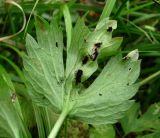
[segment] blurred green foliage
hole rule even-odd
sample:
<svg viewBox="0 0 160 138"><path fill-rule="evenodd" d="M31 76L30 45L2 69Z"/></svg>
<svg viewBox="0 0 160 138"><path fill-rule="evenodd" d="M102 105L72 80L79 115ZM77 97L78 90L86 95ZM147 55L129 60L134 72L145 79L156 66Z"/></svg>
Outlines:
<svg viewBox="0 0 160 138"><path fill-rule="evenodd" d="M160 70L160 6L158 3L151 0L117 0L111 14L110 18L118 21L118 28L113 32L113 36L123 36L122 51L123 55L134 49L138 49L140 53L140 58L142 59L141 72L139 80L140 81L152 74ZM154 127L143 127L146 126L155 126L159 117L148 113L151 109L155 107L159 101L160 97L160 78L157 77L139 89L139 91L134 98L138 103L127 113L125 118L121 122L112 126L94 126L78 123L80 122L69 123L67 130L71 135L73 127L76 129L75 133L70 136L74 138L79 137L87 137L96 138L104 136L104 138L111 138L115 137L120 138L132 138L136 137L147 138L160 138L160 132L158 128L152 130ZM25 52L25 46L24 33L22 33L17 36L4 42L0 42L0 63L8 72L12 81L19 99L19 102L22 108L22 113L25 117L25 121L33 137L38 137L38 130L41 126L36 127L35 118L38 116L43 123L48 123L47 120L41 120L41 117L45 118L43 114L49 111L42 109L37 109L37 107L32 107L30 99L26 91L24 84L22 69L23 68L21 55ZM71 14L72 22L74 25L78 18L84 16L85 22L91 30L97 23L104 6L104 1L88 0L72 0L67 2ZM40 0L29 23L27 30L32 36L36 36L35 27L34 25L36 16L40 16L49 21L54 17L56 18L64 31L65 31L65 27L63 15L61 8L62 4L66 1ZM16 7L3 3L6 1L0 0L0 37L16 33L21 27L23 23L23 18L21 12ZM28 19L36 0L16 0L22 7ZM53 125L56 118L54 113L48 114L52 119L51 126ZM64 125L58 137L64 136L65 127ZM47 132L40 134L45 137L49 132L51 128L44 128ZM40 115L33 114L35 110L41 111ZM130 118L133 120L130 124L125 120ZM105 62L100 64L99 70L104 66ZM132 126L137 124L140 126L134 126L135 129L128 128ZM98 72L93 75L97 76ZM33 108L28 108L29 106ZM149 125L144 123L149 123ZM125 129L126 126L128 130Z"/></svg>

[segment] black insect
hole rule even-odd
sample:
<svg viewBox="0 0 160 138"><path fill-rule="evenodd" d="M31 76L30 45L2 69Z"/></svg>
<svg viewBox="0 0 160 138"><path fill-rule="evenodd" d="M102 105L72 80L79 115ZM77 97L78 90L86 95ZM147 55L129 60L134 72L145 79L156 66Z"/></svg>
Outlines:
<svg viewBox="0 0 160 138"><path fill-rule="evenodd" d="M87 63L89 59L88 56L86 56L82 59L82 63L83 65Z"/></svg>
<svg viewBox="0 0 160 138"><path fill-rule="evenodd" d="M83 74L83 71L79 69L76 71L75 78L76 84L81 83L81 79Z"/></svg>
<svg viewBox="0 0 160 138"><path fill-rule="evenodd" d="M98 49L101 47L102 43L100 42L96 43L95 43L93 48L92 51L93 51L91 57L92 60L95 61L98 55Z"/></svg>
<svg viewBox="0 0 160 138"><path fill-rule="evenodd" d="M112 30L112 27L108 27L107 32L112 32L113 28Z"/></svg>

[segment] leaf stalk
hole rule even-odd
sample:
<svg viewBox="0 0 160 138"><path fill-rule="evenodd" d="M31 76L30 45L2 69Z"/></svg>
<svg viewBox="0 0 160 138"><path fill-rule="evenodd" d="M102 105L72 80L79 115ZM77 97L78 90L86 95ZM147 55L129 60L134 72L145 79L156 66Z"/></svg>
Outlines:
<svg viewBox="0 0 160 138"><path fill-rule="evenodd" d="M57 135L66 117L68 113L68 109L66 108L65 107L58 119L50 133L48 137L49 138L56 138Z"/></svg>

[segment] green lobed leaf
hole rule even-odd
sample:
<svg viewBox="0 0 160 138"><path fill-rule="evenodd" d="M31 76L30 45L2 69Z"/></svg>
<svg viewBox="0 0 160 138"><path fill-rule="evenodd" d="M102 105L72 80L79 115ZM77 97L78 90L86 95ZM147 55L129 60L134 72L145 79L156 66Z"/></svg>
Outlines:
<svg viewBox="0 0 160 138"><path fill-rule="evenodd" d="M126 60L122 60L121 54L117 56L112 58L104 68L100 74L96 79L91 85L90 87L83 91L83 93L77 96L75 100L76 103L73 109L70 114L72 116L75 118L88 123L91 124L110 124L114 123L120 118L123 116L125 111L132 105L133 101L128 99L133 97L137 91L139 86L138 84L134 84L134 83L139 75L140 67L140 61Z"/></svg>
<svg viewBox="0 0 160 138"><path fill-rule="evenodd" d="M62 33L55 20L49 26L48 23L37 24L37 37L38 43L29 35L27 35L26 46L28 55L24 57L24 70L27 81L28 89L33 101L42 106L51 106L54 111L63 112L64 117L67 113L69 117L88 123L95 124L110 124L114 123L123 116L126 110L128 110L133 103L133 100L130 100L135 94L137 92L139 85L135 83L139 75L140 69L140 61L129 58L122 58L121 54L111 58L110 60L99 75L91 85L87 89L82 84L97 70L98 66L97 58L93 59L94 53L96 51L98 55L103 55L108 52L107 56L113 55L114 51L118 49L122 40L121 38L112 38L112 31L116 28L117 24L116 21L110 20L107 18L98 23L96 28L92 33L85 25L83 19L79 19L72 31L71 44L67 52L66 67L64 72L63 55L63 40ZM83 63L84 57L88 57L87 63ZM98 49L94 47L98 45ZM103 48L106 51L103 53ZM79 72L81 75L77 75Z"/></svg>
<svg viewBox="0 0 160 138"><path fill-rule="evenodd" d="M140 107L139 103L135 103L126 114L124 118L121 120L121 124L123 128L123 129L125 132L125 134L127 134L131 132L138 132L150 130L152 129L153 133L154 131L156 132L160 130L160 118L159 120L160 114L160 103L156 103L150 106L148 110L142 115L138 118Z"/></svg>
<svg viewBox="0 0 160 138"><path fill-rule="evenodd" d="M24 62L25 72L29 91L34 101L35 101L40 105L47 104L45 105L51 104L54 109L59 111L62 109L63 101L64 90L63 86L64 76L63 53L63 38L61 29L58 26L54 20L49 27L48 25L39 26L43 24L40 24L37 28L37 35L38 43L29 35L27 35L26 42L26 47L28 52L28 56L24 56L23 60Z"/></svg>

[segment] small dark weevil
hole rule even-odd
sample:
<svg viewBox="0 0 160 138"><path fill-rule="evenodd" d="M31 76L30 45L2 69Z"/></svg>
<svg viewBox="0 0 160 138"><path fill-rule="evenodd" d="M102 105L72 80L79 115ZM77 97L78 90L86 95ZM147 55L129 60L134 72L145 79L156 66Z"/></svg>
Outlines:
<svg viewBox="0 0 160 138"><path fill-rule="evenodd" d="M92 48L93 54L92 52L91 58L94 62L95 61L98 55L98 49L101 47L102 43L100 42L96 43L95 42L93 49Z"/></svg>
<svg viewBox="0 0 160 138"><path fill-rule="evenodd" d="M89 58L87 57L89 56L86 56L82 59L82 63L83 65L87 63Z"/></svg>
<svg viewBox="0 0 160 138"><path fill-rule="evenodd" d="M80 83L81 82L82 74L83 76L83 71L79 69L76 71L75 78L76 84Z"/></svg>

